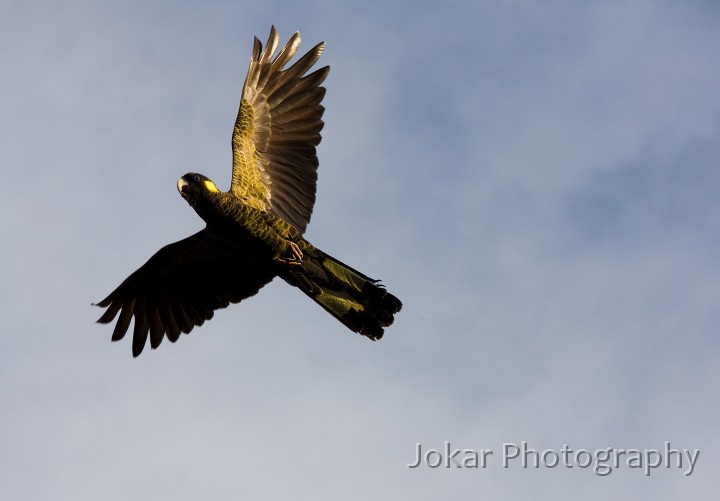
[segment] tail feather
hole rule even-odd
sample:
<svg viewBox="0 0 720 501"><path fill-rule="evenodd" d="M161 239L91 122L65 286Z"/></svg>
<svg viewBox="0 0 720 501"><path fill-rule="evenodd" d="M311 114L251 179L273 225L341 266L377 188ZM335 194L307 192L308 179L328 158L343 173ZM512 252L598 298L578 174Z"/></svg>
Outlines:
<svg viewBox="0 0 720 501"><path fill-rule="evenodd" d="M305 251L302 267L291 268L280 275L290 284L298 287L308 296L351 330L374 340L380 339L383 335L384 329L393 323L395 314L401 310L402 302L386 290L379 282L365 275L317 249L313 248Z"/></svg>

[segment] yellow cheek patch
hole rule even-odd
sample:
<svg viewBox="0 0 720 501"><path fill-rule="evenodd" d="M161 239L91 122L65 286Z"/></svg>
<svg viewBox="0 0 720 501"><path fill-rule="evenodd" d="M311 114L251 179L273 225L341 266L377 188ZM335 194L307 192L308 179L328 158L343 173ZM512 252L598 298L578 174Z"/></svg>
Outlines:
<svg viewBox="0 0 720 501"><path fill-rule="evenodd" d="M204 183L209 192L219 192L218 188L216 186L213 182L209 180L205 180Z"/></svg>

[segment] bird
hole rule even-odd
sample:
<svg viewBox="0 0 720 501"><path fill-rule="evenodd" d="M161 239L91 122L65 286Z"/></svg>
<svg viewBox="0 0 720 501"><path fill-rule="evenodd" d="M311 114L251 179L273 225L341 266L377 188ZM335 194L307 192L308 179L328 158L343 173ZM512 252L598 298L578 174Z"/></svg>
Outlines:
<svg viewBox="0 0 720 501"><path fill-rule="evenodd" d="M309 72L323 53L326 44L320 42L290 65L300 45L300 34L296 31L278 53L279 36L274 25L264 47L256 36L232 135L233 163L230 190L222 192L214 182L202 174L191 172L183 175L176 184L182 197L205 222L205 227L193 235L163 247L105 298L94 305L105 309L97 323L108 324L118 318L112 334L112 341L123 340L132 322L132 355L136 357L141 354L149 338L151 349L157 348L166 337L172 343L213 317L214 312L254 295L276 277L299 289L349 329L372 340L379 340L402 307L401 301L386 290L382 284L320 250L303 237L315 204L318 161L316 147L320 143L324 109L322 103L326 90L322 85L330 70L329 65Z"/></svg>

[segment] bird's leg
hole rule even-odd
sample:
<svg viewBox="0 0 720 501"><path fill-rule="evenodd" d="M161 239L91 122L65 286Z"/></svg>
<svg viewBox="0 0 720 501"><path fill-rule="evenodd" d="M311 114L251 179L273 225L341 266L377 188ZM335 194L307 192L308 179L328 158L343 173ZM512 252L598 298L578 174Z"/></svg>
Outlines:
<svg viewBox="0 0 720 501"><path fill-rule="evenodd" d="M286 240L290 248L290 256L286 258L287 257L282 257L278 258L278 261L286 265L293 265L297 266L302 264L303 253L302 252L298 245L290 240Z"/></svg>

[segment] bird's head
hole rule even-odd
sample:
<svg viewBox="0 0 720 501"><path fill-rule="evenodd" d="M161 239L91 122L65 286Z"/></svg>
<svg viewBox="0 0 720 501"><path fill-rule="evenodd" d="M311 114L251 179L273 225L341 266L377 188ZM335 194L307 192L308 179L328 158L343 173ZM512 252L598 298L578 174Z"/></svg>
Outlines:
<svg viewBox="0 0 720 501"><path fill-rule="evenodd" d="M181 195L192 207L196 207L199 202L207 198L210 194L219 192L218 188L210 179L203 175L195 173L187 173L178 180L177 185L178 190Z"/></svg>

